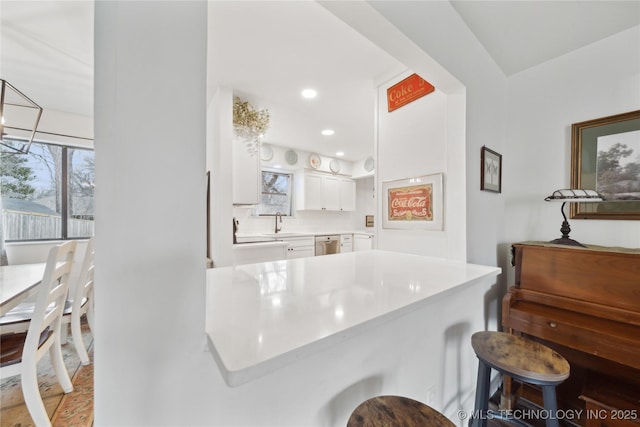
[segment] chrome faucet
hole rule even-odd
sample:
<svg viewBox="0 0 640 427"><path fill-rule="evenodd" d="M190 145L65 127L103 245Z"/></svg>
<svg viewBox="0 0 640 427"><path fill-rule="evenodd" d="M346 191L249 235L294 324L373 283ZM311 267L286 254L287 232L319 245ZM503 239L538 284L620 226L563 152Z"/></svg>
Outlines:
<svg viewBox="0 0 640 427"><path fill-rule="evenodd" d="M278 227L278 218L280 219L280 223L282 223L282 215L280 212L276 212L275 217L275 233L277 233L282 229L282 225L281 227Z"/></svg>

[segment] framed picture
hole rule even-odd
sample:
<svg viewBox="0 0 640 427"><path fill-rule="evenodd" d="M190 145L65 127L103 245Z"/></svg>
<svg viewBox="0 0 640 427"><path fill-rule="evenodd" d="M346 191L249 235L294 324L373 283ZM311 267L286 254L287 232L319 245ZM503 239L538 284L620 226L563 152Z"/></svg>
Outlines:
<svg viewBox="0 0 640 427"><path fill-rule="evenodd" d="M481 190L501 193L502 160L502 155L484 146L481 149Z"/></svg>
<svg viewBox="0 0 640 427"><path fill-rule="evenodd" d="M606 201L594 203L571 203L570 218L640 220L640 110L630 112L572 124L571 161L571 188L578 188L596 190Z"/></svg>
<svg viewBox="0 0 640 427"><path fill-rule="evenodd" d="M382 186L383 196L383 228L396 229L410 229L443 230L443 173L383 182Z"/></svg>

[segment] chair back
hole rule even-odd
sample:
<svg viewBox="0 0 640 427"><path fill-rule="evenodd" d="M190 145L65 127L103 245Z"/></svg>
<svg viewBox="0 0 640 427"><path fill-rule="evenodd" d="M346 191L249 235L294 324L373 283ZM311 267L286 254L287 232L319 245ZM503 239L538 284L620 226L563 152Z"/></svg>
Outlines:
<svg viewBox="0 0 640 427"><path fill-rule="evenodd" d="M23 353L23 363L37 363L39 348L45 341L55 339L60 332L63 312L69 289L69 278L72 267L76 245L76 241L69 241L51 248L48 256L45 269L36 300L33 316L29 325ZM47 344L46 348L51 347ZM27 360L33 358L35 360Z"/></svg>
<svg viewBox="0 0 640 427"><path fill-rule="evenodd" d="M93 304L94 272L94 257L95 253L94 248L94 238L92 237L87 242L84 258L78 278L77 284L73 298L72 313L81 313L81 309L84 304Z"/></svg>

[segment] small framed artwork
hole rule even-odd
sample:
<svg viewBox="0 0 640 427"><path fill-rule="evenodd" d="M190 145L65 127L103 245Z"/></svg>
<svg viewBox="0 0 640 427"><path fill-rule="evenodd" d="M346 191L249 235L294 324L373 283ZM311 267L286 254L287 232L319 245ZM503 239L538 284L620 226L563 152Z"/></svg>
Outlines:
<svg viewBox="0 0 640 427"><path fill-rule="evenodd" d="M481 148L481 190L501 193L502 159L502 155L484 146Z"/></svg>
<svg viewBox="0 0 640 427"><path fill-rule="evenodd" d="M443 174L439 173L411 178L382 182L383 196L383 228L397 229L443 230Z"/></svg>

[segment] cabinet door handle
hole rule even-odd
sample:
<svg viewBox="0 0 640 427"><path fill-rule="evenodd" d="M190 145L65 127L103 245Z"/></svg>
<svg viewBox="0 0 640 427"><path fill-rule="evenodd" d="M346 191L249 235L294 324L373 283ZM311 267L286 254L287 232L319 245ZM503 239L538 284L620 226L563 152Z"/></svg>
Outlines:
<svg viewBox="0 0 640 427"><path fill-rule="evenodd" d="M551 328L556 328L557 326L558 325L554 322L550 322L548 323Z"/></svg>

